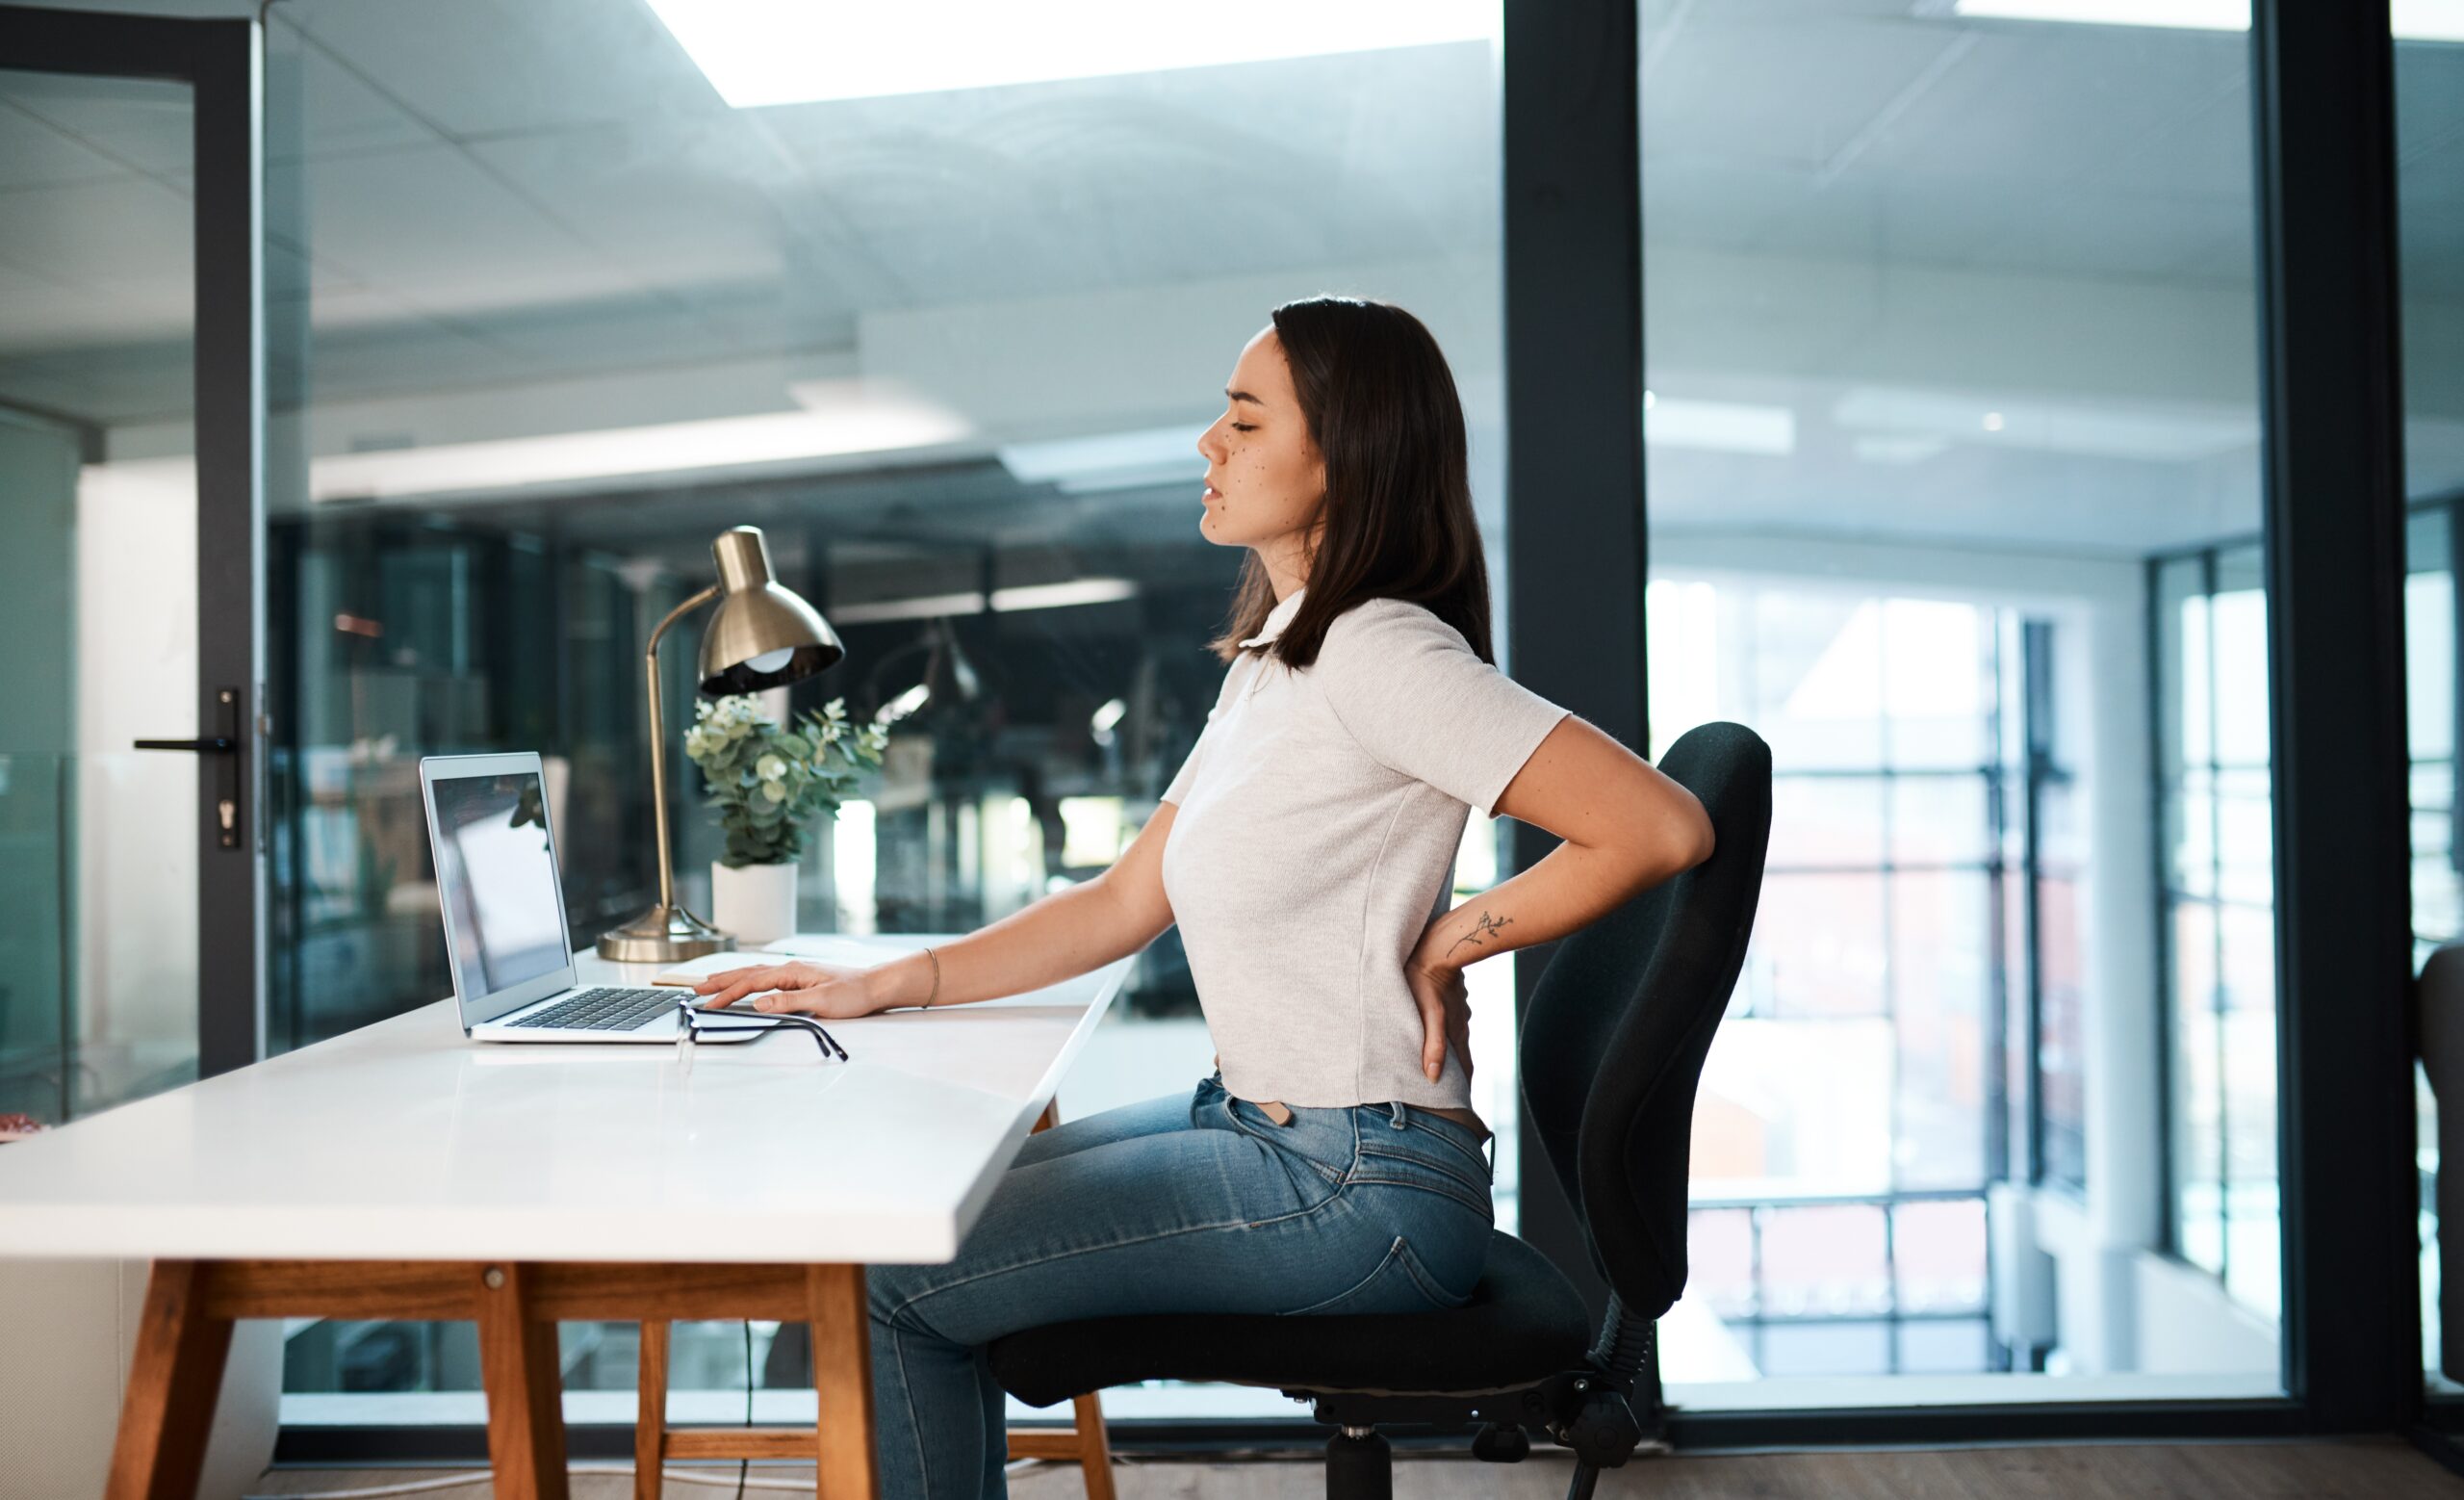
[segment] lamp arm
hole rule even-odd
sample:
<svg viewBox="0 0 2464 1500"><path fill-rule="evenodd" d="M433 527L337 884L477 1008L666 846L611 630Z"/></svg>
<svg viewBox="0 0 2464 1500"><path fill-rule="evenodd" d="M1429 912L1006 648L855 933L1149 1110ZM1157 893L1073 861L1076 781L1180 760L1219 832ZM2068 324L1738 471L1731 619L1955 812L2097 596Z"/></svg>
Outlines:
<svg viewBox="0 0 2464 1500"><path fill-rule="evenodd" d="M669 813L665 796L664 734L657 649L664 635L679 620L721 595L720 585L706 587L678 606L661 620L650 635L645 657L648 696L648 716L656 840L660 907L675 910Z"/></svg>

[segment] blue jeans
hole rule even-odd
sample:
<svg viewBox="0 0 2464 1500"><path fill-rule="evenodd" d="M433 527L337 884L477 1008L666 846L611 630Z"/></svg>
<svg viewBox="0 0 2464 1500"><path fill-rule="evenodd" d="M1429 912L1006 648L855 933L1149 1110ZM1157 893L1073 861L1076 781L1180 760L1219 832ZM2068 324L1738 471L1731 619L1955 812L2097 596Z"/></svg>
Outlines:
<svg viewBox="0 0 2464 1500"><path fill-rule="evenodd" d="M1296 1109L1280 1127L1258 1104L1227 1095L1217 1072L1189 1094L1168 1096L1064 1123L1029 1136L951 1262L873 1265L866 1272L882 1500L995 1500L1007 1494L1005 1394L989 1373L983 1345L1014 1331L1086 1318L1169 1312L1284 1314L1415 1311L1462 1306L1480 1280L1493 1222L1491 1161L1471 1127L1399 1103Z"/></svg>

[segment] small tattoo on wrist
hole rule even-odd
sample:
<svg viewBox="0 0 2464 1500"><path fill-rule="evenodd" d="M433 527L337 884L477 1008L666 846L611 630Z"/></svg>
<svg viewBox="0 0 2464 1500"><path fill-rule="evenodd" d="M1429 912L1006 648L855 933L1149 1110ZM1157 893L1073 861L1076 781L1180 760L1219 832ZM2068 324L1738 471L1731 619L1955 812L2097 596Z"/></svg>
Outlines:
<svg viewBox="0 0 2464 1500"><path fill-rule="evenodd" d="M1467 943L1483 946L1485 938L1496 933L1510 922L1512 918L1497 918L1484 912L1476 920L1474 930L1456 941L1450 948L1448 958L1451 961L1453 948L1458 947Z"/></svg>

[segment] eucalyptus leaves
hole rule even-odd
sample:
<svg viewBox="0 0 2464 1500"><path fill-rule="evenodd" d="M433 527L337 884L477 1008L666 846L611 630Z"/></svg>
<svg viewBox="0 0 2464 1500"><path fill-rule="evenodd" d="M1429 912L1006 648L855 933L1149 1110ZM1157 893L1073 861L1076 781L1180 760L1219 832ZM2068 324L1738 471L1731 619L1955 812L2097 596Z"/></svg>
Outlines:
<svg viewBox="0 0 2464 1500"><path fill-rule="evenodd" d="M685 735L686 753L704 773L707 799L724 832L727 845L721 863L731 867L795 863L803 853L805 829L825 809L833 815L861 770L880 767L888 732L879 725L857 726L848 720L843 700L834 699L819 713L808 711L789 729L762 716L755 696L737 695L696 702L696 723Z"/></svg>

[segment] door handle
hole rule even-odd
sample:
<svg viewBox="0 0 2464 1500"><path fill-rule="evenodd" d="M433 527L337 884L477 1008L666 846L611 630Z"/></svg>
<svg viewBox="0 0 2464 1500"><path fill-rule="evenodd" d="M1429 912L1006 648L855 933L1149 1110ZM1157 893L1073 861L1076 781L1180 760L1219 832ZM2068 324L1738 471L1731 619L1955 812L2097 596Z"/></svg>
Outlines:
<svg viewBox="0 0 2464 1500"><path fill-rule="evenodd" d="M142 751L175 751L225 757L217 793L216 815L219 846L225 849L242 848L240 823L240 720L238 688L227 687L217 690L220 733L211 737L181 739L137 739L132 748Z"/></svg>

